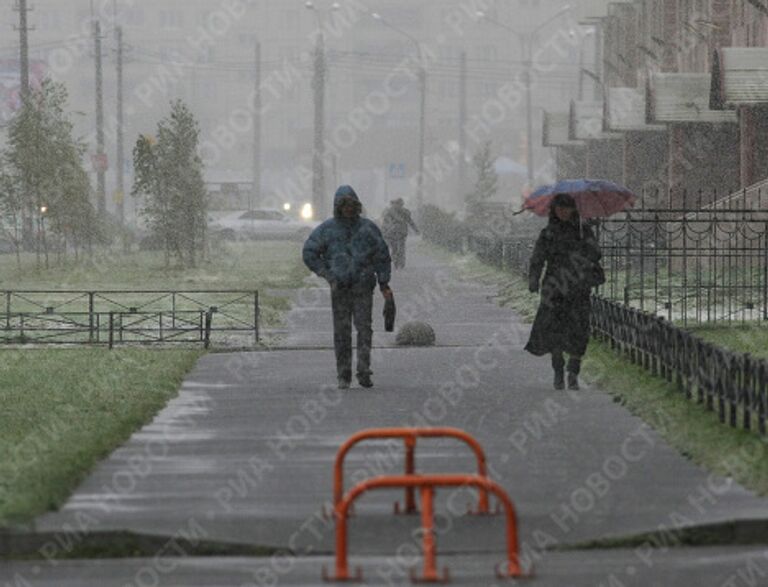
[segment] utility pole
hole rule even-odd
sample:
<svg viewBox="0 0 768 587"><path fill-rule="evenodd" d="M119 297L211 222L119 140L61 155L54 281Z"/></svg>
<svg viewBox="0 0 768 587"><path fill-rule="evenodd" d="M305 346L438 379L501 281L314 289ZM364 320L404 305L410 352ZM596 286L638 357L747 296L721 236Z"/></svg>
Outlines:
<svg viewBox="0 0 768 587"><path fill-rule="evenodd" d="M116 26L115 31L116 36L117 52L116 58L117 62L117 138L116 167L117 189L116 198L118 218L121 226L125 224L125 189L124 166L125 162L124 145L124 53L123 30L121 26Z"/></svg>
<svg viewBox="0 0 768 587"><path fill-rule="evenodd" d="M29 63L29 48L28 35L29 31L28 18L28 13L30 10L27 6L27 0L17 0L17 4L14 8L19 12L19 25L18 29L20 34L20 66L21 92L22 96L28 95L30 88Z"/></svg>
<svg viewBox="0 0 768 587"><path fill-rule="evenodd" d="M313 82L314 96L314 134L313 157L313 207L315 218L322 218L327 212L325 204L325 187L324 166L325 146L324 142L325 132L325 92L326 70L324 38L322 31L317 34L315 53Z"/></svg>
<svg viewBox="0 0 768 587"><path fill-rule="evenodd" d="M419 165L417 183L417 210L420 215L424 205L424 178L425 156L426 113L427 73L424 64L423 53L421 50L421 45L418 45L419 51L420 66L419 71L420 99L419 141Z"/></svg>
<svg viewBox="0 0 768 587"><path fill-rule="evenodd" d="M20 36L20 77L21 95L22 99L29 95L30 89L29 62L29 43L28 36L30 29L28 22L28 13L30 10L27 5L27 0L18 0L14 7L19 13L19 22L18 29ZM28 206L22 207L22 242L25 250L31 250L35 245L35 236L34 217L40 212ZM22 197L26 202L28 195L28 189L25 181L22 185Z"/></svg>
<svg viewBox="0 0 768 587"><path fill-rule="evenodd" d="M253 141L253 180L252 199L248 209L252 209L254 205L259 205L261 198L262 134L261 117L262 106L261 85L262 72L261 71L261 43L256 40L255 47L255 85L254 102Z"/></svg>
<svg viewBox="0 0 768 587"><path fill-rule="evenodd" d="M458 205L463 206L466 193L466 177L467 167L466 162L467 140L466 123L467 125L467 58L466 51L462 51L460 59L459 103L459 150L458 173Z"/></svg>
<svg viewBox="0 0 768 587"><path fill-rule="evenodd" d="M106 211L106 179L104 121L103 88L103 73L101 31L100 22L94 16L92 26L95 56L96 123L96 138L97 144L95 160L95 165L97 173L97 208L100 215L104 215Z"/></svg>

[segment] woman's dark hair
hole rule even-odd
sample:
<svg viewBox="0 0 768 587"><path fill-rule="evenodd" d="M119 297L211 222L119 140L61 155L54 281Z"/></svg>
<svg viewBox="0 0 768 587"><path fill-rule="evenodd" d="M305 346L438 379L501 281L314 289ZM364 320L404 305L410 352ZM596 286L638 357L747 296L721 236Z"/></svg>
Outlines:
<svg viewBox="0 0 768 587"><path fill-rule="evenodd" d="M555 213L555 208L558 207L571 208L575 209L575 213L571 220L573 222L577 223L579 219L579 214L575 199L570 194L564 193L558 193L553 198L550 205L549 218L550 221L559 221Z"/></svg>

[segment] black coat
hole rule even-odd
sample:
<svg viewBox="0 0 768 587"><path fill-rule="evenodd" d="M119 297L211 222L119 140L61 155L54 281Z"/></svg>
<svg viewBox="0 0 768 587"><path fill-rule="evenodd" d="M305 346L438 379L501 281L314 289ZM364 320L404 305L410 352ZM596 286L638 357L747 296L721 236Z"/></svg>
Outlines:
<svg viewBox="0 0 768 587"><path fill-rule="evenodd" d="M532 291L538 291L540 282L541 300L526 349L530 353L539 356L555 352L564 352L576 356L583 356L588 345L590 329L590 271L601 258L599 246L591 229L587 226L579 226L578 222L562 222L555 218L541 232L532 255L529 272L529 286ZM541 275L546 264L546 272L542 282Z"/></svg>

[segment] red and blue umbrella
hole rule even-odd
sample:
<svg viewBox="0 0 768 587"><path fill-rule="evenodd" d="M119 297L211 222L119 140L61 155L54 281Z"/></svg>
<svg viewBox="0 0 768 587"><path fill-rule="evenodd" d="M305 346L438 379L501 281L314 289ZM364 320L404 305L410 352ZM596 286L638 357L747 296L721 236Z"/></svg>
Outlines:
<svg viewBox="0 0 768 587"><path fill-rule="evenodd" d="M637 198L629 189L608 180L592 179L579 179L575 180L562 180L555 184L541 187L526 197L523 210L529 210L540 216L548 216L552 200L557 194L564 193L574 197L580 216L585 219L590 218L604 218L633 207Z"/></svg>

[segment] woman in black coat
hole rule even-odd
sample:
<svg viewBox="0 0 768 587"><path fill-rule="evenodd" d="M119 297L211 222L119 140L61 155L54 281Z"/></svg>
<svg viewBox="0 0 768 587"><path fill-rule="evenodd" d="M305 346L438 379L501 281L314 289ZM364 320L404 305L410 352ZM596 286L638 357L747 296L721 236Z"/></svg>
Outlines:
<svg viewBox="0 0 768 587"><path fill-rule="evenodd" d="M559 390L565 387L565 352L570 356L567 365L569 389L577 390L581 360L587 349L590 331L590 290L595 284L596 272L601 256L598 244L592 231L588 226L582 225L574 199L568 194L557 194L553 200L550 209L549 224L541 232L534 250L529 269L529 289L533 294L541 290L541 300L528 343L524 349L537 356L551 354L554 373L554 387ZM541 275L546 264L546 272L542 282Z"/></svg>

